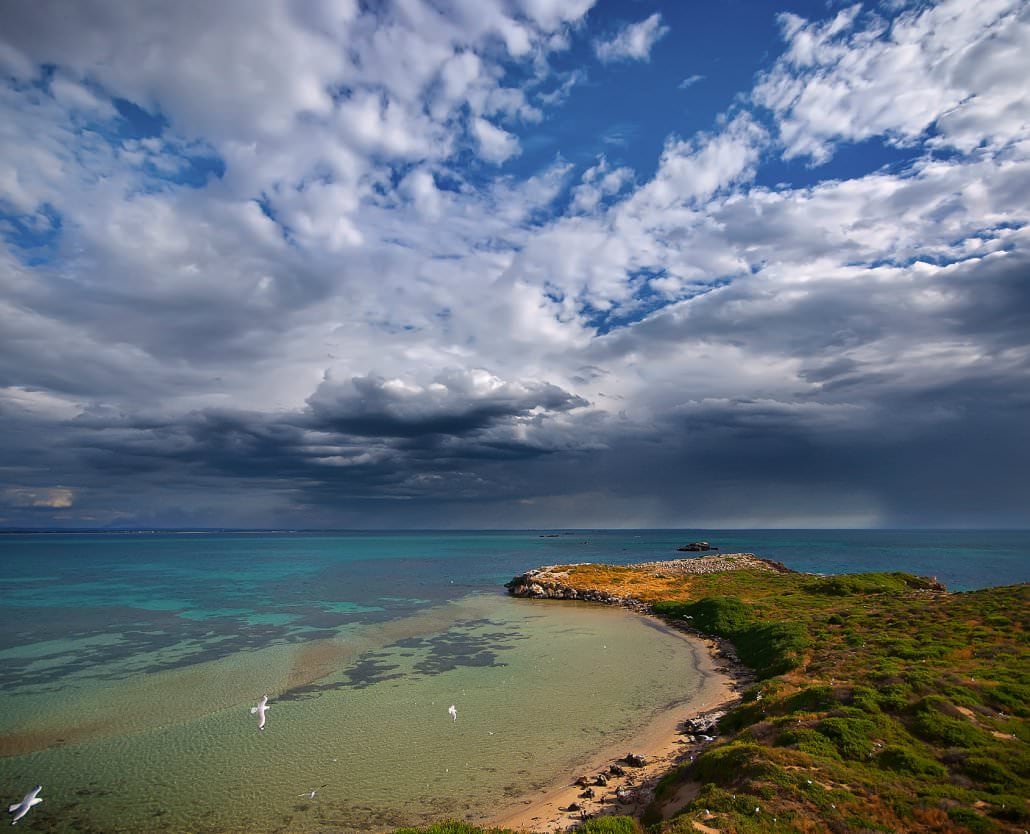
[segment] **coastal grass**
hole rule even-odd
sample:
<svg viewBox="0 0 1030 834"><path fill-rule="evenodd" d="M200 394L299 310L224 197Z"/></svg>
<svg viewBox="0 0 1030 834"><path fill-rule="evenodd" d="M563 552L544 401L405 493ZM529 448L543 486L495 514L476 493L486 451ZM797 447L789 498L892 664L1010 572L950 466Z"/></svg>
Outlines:
<svg viewBox="0 0 1030 834"><path fill-rule="evenodd" d="M1024 832L1030 825L1030 585L950 594L930 580L897 572L824 577L746 570L707 574L663 575L660 570L598 565L568 566L569 585L642 599L669 622L730 641L740 660L754 671L756 682L720 723L720 740L665 776L644 819L662 834L694 834L697 823L724 832ZM686 781L700 784L700 793L672 819L661 823L657 809Z"/></svg>

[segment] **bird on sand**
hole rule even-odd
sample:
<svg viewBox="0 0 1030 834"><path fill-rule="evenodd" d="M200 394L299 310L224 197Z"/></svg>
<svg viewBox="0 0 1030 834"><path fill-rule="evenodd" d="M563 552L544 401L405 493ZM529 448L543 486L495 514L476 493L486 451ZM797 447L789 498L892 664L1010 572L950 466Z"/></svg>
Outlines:
<svg viewBox="0 0 1030 834"><path fill-rule="evenodd" d="M452 719L455 723L457 719L457 712L456 707L453 703L448 709L448 713Z"/></svg>
<svg viewBox="0 0 1030 834"><path fill-rule="evenodd" d="M264 694L256 706L250 709L251 714L256 714L259 716L258 727L259 731L265 729L266 719L266 710L271 707L268 704L269 695Z"/></svg>
<svg viewBox="0 0 1030 834"><path fill-rule="evenodd" d="M317 788L303 793L297 796L299 797L306 797L311 800L313 800L317 791L318 790L323 787L326 787L328 783L327 783Z"/></svg>
<svg viewBox="0 0 1030 834"><path fill-rule="evenodd" d="M15 814L11 824L14 825L25 816L32 807L44 801L38 795L42 789L42 785L37 785L34 789L27 794L20 803L14 803L9 806L9 813Z"/></svg>

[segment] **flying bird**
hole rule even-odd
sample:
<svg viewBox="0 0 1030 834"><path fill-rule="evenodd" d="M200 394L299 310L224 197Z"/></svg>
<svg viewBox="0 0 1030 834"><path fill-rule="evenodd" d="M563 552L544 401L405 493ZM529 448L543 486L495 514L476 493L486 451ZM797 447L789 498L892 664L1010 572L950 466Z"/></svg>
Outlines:
<svg viewBox="0 0 1030 834"><path fill-rule="evenodd" d="M38 796L42 789L42 785L37 785L34 789L27 794L20 803L16 803L9 806L9 813L15 814L11 824L14 825L25 816L32 807L44 801Z"/></svg>
<svg viewBox="0 0 1030 834"><path fill-rule="evenodd" d="M268 701L269 696L267 694L262 696L257 705L250 709L251 714L256 714L259 716L258 729L262 731L265 727L266 721L266 710L269 708Z"/></svg>
<svg viewBox="0 0 1030 834"><path fill-rule="evenodd" d="M326 787L328 783L327 783L317 788L303 793L297 796L299 797L306 797L311 800L313 800L317 791L318 790L323 787Z"/></svg>
<svg viewBox="0 0 1030 834"><path fill-rule="evenodd" d="M457 718L457 713L456 706L452 704L448 709L448 713L452 719L455 723Z"/></svg>

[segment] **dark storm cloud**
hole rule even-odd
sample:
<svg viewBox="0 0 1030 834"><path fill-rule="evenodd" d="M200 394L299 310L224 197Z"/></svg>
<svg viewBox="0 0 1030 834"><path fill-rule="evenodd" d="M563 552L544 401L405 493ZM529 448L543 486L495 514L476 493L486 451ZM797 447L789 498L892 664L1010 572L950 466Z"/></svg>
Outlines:
<svg viewBox="0 0 1030 834"><path fill-rule="evenodd" d="M463 436L515 417L526 417L534 412L559 412L587 406L586 401L552 384L541 382L511 383L492 378L487 372L466 371L450 371L437 377L427 386L409 387L397 380L391 381L376 377L358 377L339 383L328 380L322 383L309 400L313 427L333 430L355 435L416 438L425 435L441 435Z"/></svg>
<svg viewBox="0 0 1030 834"><path fill-rule="evenodd" d="M0 502L22 510L23 523L45 518L46 500L62 500L63 493L40 492L39 507L27 508L38 491L57 486L73 490L78 508L100 493L132 500L131 483L158 490L170 504L218 488L237 501L247 493L284 489L301 517L346 519L358 524L389 524L400 501L411 524L488 522L493 517L533 523L542 509L522 501L550 500L563 511L597 524L615 506L646 501L650 517L671 518L687 510L694 517L719 518L729 504L762 519L792 517L803 500L829 518L851 518L849 511L861 507L885 523L932 523L935 512L970 521L1018 519L1026 497L1022 473L1030 468L1030 446L1023 428L1030 417L1030 370L1026 333L1030 312L1026 258L1007 255L959 264L915 287L936 293L932 310L897 302L912 293L892 294L889 282L856 287L816 281L791 305L747 305L754 298L743 285L692 303L689 316L671 310L606 339L607 363L624 350L659 362L673 345L726 343L759 357L785 356L796 362L804 391L767 390L759 396L713 396L676 386L648 392L649 421L631 423L589 408L585 400L555 385L537 381L506 382L483 372L447 372L419 385L373 376L323 381L302 411L277 413L212 408L178 416L94 407L44 428L38 419L8 411L4 450L9 482L17 485ZM924 353L945 350L945 358L926 367ZM731 309L736 323L728 328L724 317Z"/></svg>
<svg viewBox="0 0 1030 834"><path fill-rule="evenodd" d="M170 492L187 494L205 488L265 490L288 483L302 505L330 506L341 499L429 498L435 501L474 499L506 480L498 465L554 452L569 445L568 439L551 437L548 419L587 403L552 384L533 382L505 383L480 371L443 374L425 388L397 389L381 378L358 378L341 385L323 383L305 411L273 415L239 410L210 409L179 416L90 409L52 429L58 443L47 452L51 457L78 461L72 487L84 495L99 490L118 492L112 482L166 483ZM23 503L28 491L9 494L7 504Z"/></svg>

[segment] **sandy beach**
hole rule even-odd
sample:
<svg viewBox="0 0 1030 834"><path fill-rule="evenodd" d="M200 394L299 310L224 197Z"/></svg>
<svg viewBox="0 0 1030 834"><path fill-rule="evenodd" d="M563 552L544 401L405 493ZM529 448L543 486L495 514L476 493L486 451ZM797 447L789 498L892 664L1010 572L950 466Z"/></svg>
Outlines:
<svg viewBox="0 0 1030 834"><path fill-rule="evenodd" d="M702 679L701 687L693 697L662 712L640 727L628 744L603 748L556 783L544 787L483 821L484 825L525 831L548 832L568 829L586 817L616 814L635 814L642 811L652 799L654 787L662 776L678 763L696 754L706 743L698 736L692 737L683 730L684 722L727 710L738 701L740 690L750 682L747 670L724 653L730 648L721 641L682 632L649 615L641 615L651 618L656 626L682 638L685 650L693 654L697 670ZM689 791L681 792L665 811L671 813L691 799ZM643 757L647 764L637 767L626 764L625 757L630 753ZM615 791L624 787L629 789L633 799L626 802L619 801ZM587 777L594 794L592 798L581 797L586 787L576 780ZM624 776L610 775L609 767L619 765L625 772ZM597 775L607 774L608 785L595 785Z"/></svg>

